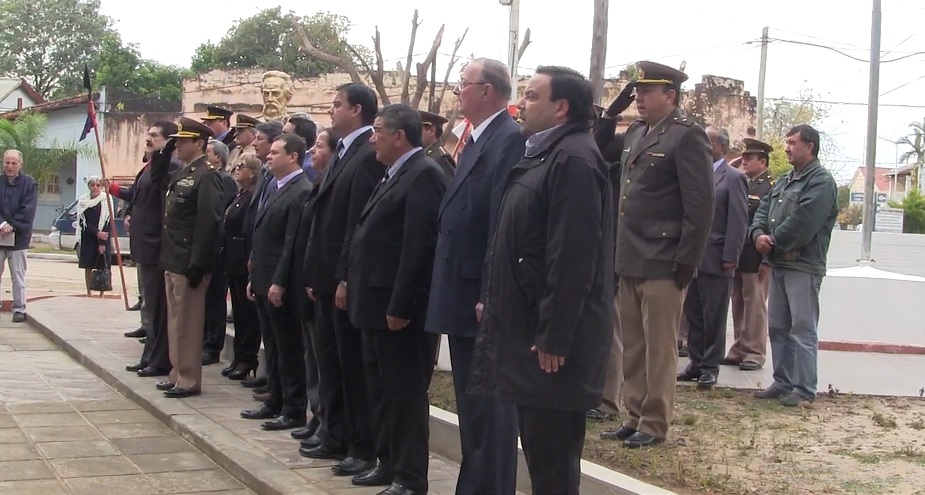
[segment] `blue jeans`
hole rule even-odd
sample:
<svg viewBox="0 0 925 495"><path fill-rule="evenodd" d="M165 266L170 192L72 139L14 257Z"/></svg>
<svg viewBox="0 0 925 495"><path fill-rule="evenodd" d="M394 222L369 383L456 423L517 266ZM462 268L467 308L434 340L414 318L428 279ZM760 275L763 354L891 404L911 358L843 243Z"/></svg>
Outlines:
<svg viewBox="0 0 925 495"><path fill-rule="evenodd" d="M769 290L768 303L769 333L772 354L774 386L787 391L796 393L809 401L816 397L817 379L819 296L822 277L816 274L789 269L775 267L772 271Z"/></svg>

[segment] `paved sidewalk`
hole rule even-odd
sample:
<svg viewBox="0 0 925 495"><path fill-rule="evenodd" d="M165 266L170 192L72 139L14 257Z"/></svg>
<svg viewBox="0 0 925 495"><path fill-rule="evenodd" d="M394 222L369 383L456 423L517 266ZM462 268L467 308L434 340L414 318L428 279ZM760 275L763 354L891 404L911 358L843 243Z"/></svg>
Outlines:
<svg viewBox="0 0 925 495"><path fill-rule="evenodd" d="M374 495L384 487L365 488L352 486L348 478L335 477L329 468L335 461L321 461L302 458L297 451L299 443L291 438L288 432L265 432L259 426L260 422L239 418L239 411L259 406L251 397L251 391L219 375L224 363L204 367L203 395L180 400L167 399L153 386L159 379L138 377L133 373L125 372L124 367L137 361L142 347L136 340L123 337L122 333L137 327L137 312L124 312L121 301L63 296L29 303L28 314L32 322L54 341L107 383L168 425L163 429L178 432L239 480L262 495L282 493L289 494ZM429 472L431 495L448 495L454 493L458 465L432 454Z"/></svg>
<svg viewBox="0 0 925 495"><path fill-rule="evenodd" d="M248 489L153 416L119 394L63 352L31 326L12 323L5 313L0 321L0 470L0 495L26 495L173 494L254 495Z"/></svg>

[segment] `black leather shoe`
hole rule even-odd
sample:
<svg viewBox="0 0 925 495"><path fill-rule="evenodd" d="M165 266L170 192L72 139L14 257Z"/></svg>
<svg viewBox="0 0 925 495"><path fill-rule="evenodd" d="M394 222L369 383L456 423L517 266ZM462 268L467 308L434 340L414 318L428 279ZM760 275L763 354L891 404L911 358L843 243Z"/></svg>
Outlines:
<svg viewBox="0 0 925 495"><path fill-rule="evenodd" d="M142 306L142 301L138 300L134 305L128 308L128 311L140 311Z"/></svg>
<svg viewBox="0 0 925 495"><path fill-rule="evenodd" d="M314 436L317 428L310 422L304 427L291 432L291 437L298 440L307 440L313 436Z"/></svg>
<svg viewBox="0 0 925 495"><path fill-rule="evenodd" d="M697 370L689 366L677 375L677 381L690 381L695 382L699 380L702 374L700 370Z"/></svg>
<svg viewBox="0 0 925 495"><path fill-rule="evenodd" d="M176 385L167 381L160 381L162 382L158 382L155 386L157 390L165 391L173 389Z"/></svg>
<svg viewBox="0 0 925 495"><path fill-rule="evenodd" d="M416 491L406 487L394 481L389 487L382 491L376 495L426 495L427 491Z"/></svg>
<svg viewBox="0 0 925 495"><path fill-rule="evenodd" d="M263 386L258 386L253 388L253 394L256 395L269 393L266 385L261 385Z"/></svg>
<svg viewBox="0 0 925 495"><path fill-rule="evenodd" d="M201 395L201 390L187 390L179 387L175 387L171 389L164 392L164 396L168 398L184 398Z"/></svg>
<svg viewBox="0 0 925 495"><path fill-rule="evenodd" d="M370 462L352 457L348 457L331 467L332 470L336 476L354 476L369 471L373 466Z"/></svg>
<svg viewBox="0 0 925 495"><path fill-rule="evenodd" d="M322 445L323 441L317 434L304 440L299 441L302 448L311 449Z"/></svg>
<svg viewBox="0 0 925 495"><path fill-rule="evenodd" d="M722 365L726 365L737 366L741 363L737 361L726 357L720 361L721 366Z"/></svg>
<svg viewBox="0 0 925 495"><path fill-rule="evenodd" d="M138 342L142 344L145 344L146 342L146 337L141 337L143 338L138 339Z"/></svg>
<svg viewBox="0 0 925 495"><path fill-rule="evenodd" d="M274 419L261 424L261 429L268 431L280 431L298 428L305 426L306 422L305 418L296 418L288 417L284 415L281 415Z"/></svg>
<svg viewBox="0 0 925 495"><path fill-rule="evenodd" d="M334 449L323 444L316 447L308 449L310 448L299 447L299 454L304 457L315 459L343 459L346 453L343 449Z"/></svg>
<svg viewBox="0 0 925 495"><path fill-rule="evenodd" d="M716 385L717 381L717 375L710 373L704 373L699 377L697 387L701 390L709 390Z"/></svg>
<svg viewBox="0 0 925 495"><path fill-rule="evenodd" d="M609 430L605 431L600 434L600 438L602 439L618 441L624 441L631 436L636 433L635 429L625 426L621 426L614 430Z"/></svg>
<svg viewBox="0 0 925 495"><path fill-rule="evenodd" d="M247 379L249 375L253 374L256 379L256 377L258 366L256 363L251 365L239 365L226 376L232 380L242 380Z"/></svg>
<svg viewBox="0 0 925 495"><path fill-rule="evenodd" d="M128 365L125 367L126 371L135 372L137 372L147 367L147 365L142 363L138 363L133 365Z"/></svg>
<svg viewBox="0 0 925 495"><path fill-rule="evenodd" d="M138 328L138 329L128 332L124 333L124 336L128 338L138 338L145 337L146 335L146 330L143 328Z"/></svg>
<svg viewBox="0 0 925 495"><path fill-rule="evenodd" d="M239 415L245 419L253 419L257 420L264 419L271 419L275 418L281 414L279 410L272 409L265 403L256 409L243 411Z"/></svg>
<svg viewBox="0 0 925 495"><path fill-rule="evenodd" d="M205 366L218 363L220 362L219 356L215 354L203 353L201 357L202 359L202 365Z"/></svg>
<svg viewBox="0 0 925 495"><path fill-rule="evenodd" d="M358 486L387 486L391 485L395 478L395 474L389 471L379 463L375 468L361 474L354 476L351 480L351 484Z"/></svg>
<svg viewBox="0 0 925 495"><path fill-rule="evenodd" d="M640 431L637 431L623 442L624 447L634 449L632 448L651 447L663 443L666 439L656 437Z"/></svg>
<svg viewBox="0 0 925 495"><path fill-rule="evenodd" d="M762 368L762 366L756 362L752 361L745 361L738 365L739 369L743 371L756 371Z"/></svg>
<svg viewBox="0 0 925 495"><path fill-rule="evenodd" d="M267 382L267 377L254 377L256 378L242 380L241 385L246 388L253 388L262 387L266 386Z"/></svg>
<svg viewBox="0 0 925 495"><path fill-rule="evenodd" d="M237 364L238 363L232 362L229 366L221 370L221 375L225 377L228 377L230 373L234 371Z"/></svg>
<svg viewBox="0 0 925 495"><path fill-rule="evenodd" d="M148 366L144 368L137 371L138 377L148 377L165 376L169 374L169 370L158 369L153 367Z"/></svg>
<svg viewBox="0 0 925 495"><path fill-rule="evenodd" d="M606 412L598 408L587 411L586 416L586 420L601 422L613 421L617 419L617 415L615 414Z"/></svg>

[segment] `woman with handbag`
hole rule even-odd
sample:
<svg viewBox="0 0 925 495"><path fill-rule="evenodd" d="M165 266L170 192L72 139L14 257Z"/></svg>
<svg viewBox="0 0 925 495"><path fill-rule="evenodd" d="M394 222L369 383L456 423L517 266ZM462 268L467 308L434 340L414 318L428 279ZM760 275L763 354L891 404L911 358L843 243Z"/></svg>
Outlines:
<svg viewBox="0 0 925 495"><path fill-rule="evenodd" d="M246 291L248 280L248 261L250 253L253 217L257 210L251 207L253 190L262 170L262 163L255 155L249 154L239 161L231 171L240 191L226 210L224 220L224 268L228 277L232 309L234 316L234 357L229 366L222 370L222 375L234 380L242 380L250 374L256 375L258 364L258 355L261 339L261 332L255 303L247 298Z"/></svg>
<svg viewBox="0 0 925 495"><path fill-rule="evenodd" d="M111 281L109 273L110 259L110 252L109 227L111 206L106 204L107 195L103 191L103 180L98 176L92 176L86 181L90 192L80 197L78 201L77 211L80 233L80 241L78 255L78 266L85 270L86 295L90 297L93 290L100 291L101 298L104 291L111 290Z"/></svg>

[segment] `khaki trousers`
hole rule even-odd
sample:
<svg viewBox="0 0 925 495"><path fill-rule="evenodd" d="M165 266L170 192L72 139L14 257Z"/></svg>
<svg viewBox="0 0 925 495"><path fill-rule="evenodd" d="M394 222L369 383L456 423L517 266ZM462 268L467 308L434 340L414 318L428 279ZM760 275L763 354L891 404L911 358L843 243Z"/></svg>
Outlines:
<svg viewBox="0 0 925 495"><path fill-rule="evenodd" d="M615 414L619 413L623 383L623 358L624 350L622 329L620 322L618 297L615 295L614 304L615 309L614 316L613 339L606 370L602 401L600 408L602 411L611 414Z"/></svg>
<svg viewBox="0 0 925 495"><path fill-rule="evenodd" d="M768 330L768 295L769 279L759 282L757 273L741 273L736 270L731 297L735 341L726 355L726 359L739 363L744 362L753 362L761 366L765 363L767 352Z"/></svg>
<svg viewBox="0 0 925 495"><path fill-rule="evenodd" d="M205 296L212 274L206 274L197 288L190 288L186 276L165 271L168 321L167 329L168 334L169 357L172 367L168 380L177 387L190 391L201 391L203 334L205 314Z"/></svg>
<svg viewBox="0 0 925 495"><path fill-rule="evenodd" d="M624 402L628 415L623 425L660 438L666 438L671 418L675 393L678 355L676 341L686 291L678 289L674 280L657 280L626 277L621 277L619 306L624 345Z"/></svg>

